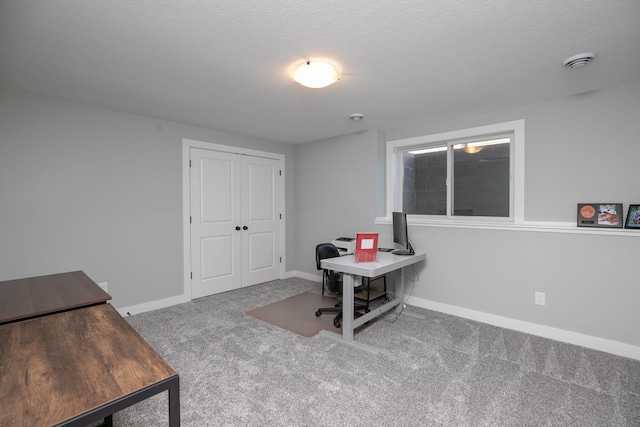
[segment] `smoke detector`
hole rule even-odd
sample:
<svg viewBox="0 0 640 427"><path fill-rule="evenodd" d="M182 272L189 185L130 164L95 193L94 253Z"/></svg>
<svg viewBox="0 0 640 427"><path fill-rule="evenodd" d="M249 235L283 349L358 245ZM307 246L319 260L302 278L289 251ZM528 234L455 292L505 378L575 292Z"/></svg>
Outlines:
<svg viewBox="0 0 640 427"><path fill-rule="evenodd" d="M357 122L361 121L364 117L364 115L360 113L353 113L355 114L351 114L349 117L352 121Z"/></svg>
<svg viewBox="0 0 640 427"><path fill-rule="evenodd" d="M583 53L576 55L570 57L564 60L563 63L564 67L571 69L577 69L582 68L588 64L593 61L597 53L589 52L587 53Z"/></svg>

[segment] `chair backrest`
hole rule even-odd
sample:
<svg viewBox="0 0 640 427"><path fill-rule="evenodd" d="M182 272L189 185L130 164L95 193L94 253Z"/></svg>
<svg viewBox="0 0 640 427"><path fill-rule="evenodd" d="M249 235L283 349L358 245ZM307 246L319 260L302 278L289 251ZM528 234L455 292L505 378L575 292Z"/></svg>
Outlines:
<svg viewBox="0 0 640 427"><path fill-rule="evenodd" d="M340 254L336 246L331 243L321 243L316 246L316 262L317 270L322 270L321 264L321 260L329 258L339 257Z"/></svg>
<svg viewBox="0 0 640 427"><path fill-rule="evenodd" d="M316 246L316 265L318 270L322 270L321 264L321 260L329 258L339 257L340 254L337 248L331 243L321 243ZM342 292L342 273L336 272L329 270L323 270L323 282L326 280L327 289L333 292Z"/></svg>

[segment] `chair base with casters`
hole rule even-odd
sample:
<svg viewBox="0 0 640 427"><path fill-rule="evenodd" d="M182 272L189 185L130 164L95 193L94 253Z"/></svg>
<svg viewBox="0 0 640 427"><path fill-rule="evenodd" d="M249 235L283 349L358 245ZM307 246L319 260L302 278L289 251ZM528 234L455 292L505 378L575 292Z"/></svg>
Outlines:
<svg viewBox="0 0 640 427"><path fill-rule="evenodd" d="M333 258L341 256L334 244L328 243L321 243L316 246L316 265L318 270L323 270L322 292L323 296L325 288L337 295L342 295L342 273L337 273L330 270L322 269L321 264L321 259ZM336 328L340 328L343 315L342 302L338 302L334 307L320 308L315 312L316 317L320 317L324 313L336 313L333 323ZM369 312L368 301L364 304L354 304L354 312L357 317L359 311ZM354 294L366 289L367 286L361 286L354 289Z"/></svg>

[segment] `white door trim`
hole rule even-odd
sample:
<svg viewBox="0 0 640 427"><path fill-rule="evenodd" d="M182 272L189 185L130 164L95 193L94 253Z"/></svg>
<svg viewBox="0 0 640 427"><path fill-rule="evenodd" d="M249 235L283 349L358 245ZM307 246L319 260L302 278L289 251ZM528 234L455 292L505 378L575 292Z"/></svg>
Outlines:
<svg viewBox="0 0 640 427"><path fill-rule="evenodd" d="M182 156L183 172L182 176L183 202L183 268L184 296L191 301L191 266L190 243L190 170L189 161L191 148L198 148L208 150L275 159L280 161L282 176L280 183L280 204L282 215L282 219L280 222L280 257L284 260L280 264L280 279L284 278L285 270L284 254L286 253L286 246L285 223L286 219L285 212L285 155L267 152L194 140L186 139L182 139Z"/></svg>

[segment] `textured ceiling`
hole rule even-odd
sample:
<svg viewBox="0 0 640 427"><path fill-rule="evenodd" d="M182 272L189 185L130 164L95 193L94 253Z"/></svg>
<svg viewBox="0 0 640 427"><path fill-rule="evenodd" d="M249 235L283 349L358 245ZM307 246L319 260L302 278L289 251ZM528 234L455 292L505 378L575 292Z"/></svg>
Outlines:
<svg viewBox="0 0 640 427"><path fill-rule="evenodd" d="M632 83L640 82L640 0L459 0L401 0L385 1L363 0L243 0L212 1L178 0L0 0L0 87L132 113L181 122L291 144L307 142L368 129L393 129ZM307 59L331 59L343 73L340 81L324 89L312 90L290 81L291 67ZM571 71L561 67L564 58L586 51L597 51L597 59L586 68ZM363 113L366 118L357 124L347 118L352 113Z"/></svg>

